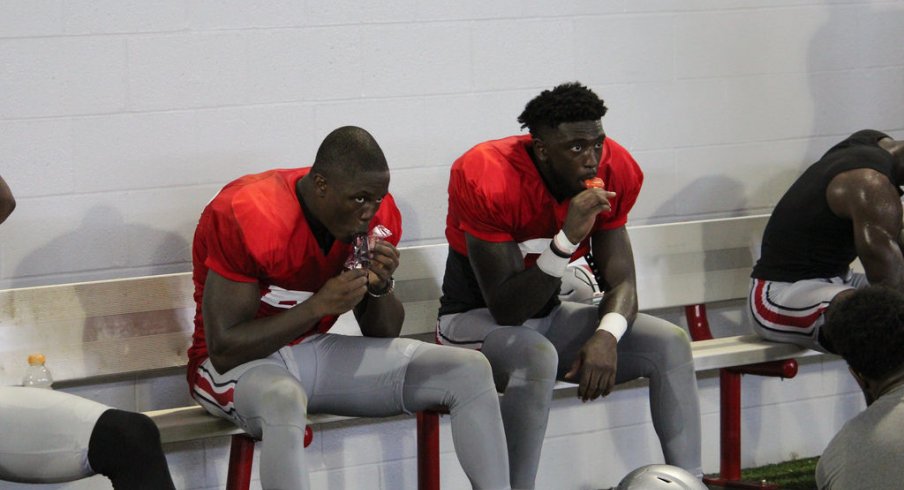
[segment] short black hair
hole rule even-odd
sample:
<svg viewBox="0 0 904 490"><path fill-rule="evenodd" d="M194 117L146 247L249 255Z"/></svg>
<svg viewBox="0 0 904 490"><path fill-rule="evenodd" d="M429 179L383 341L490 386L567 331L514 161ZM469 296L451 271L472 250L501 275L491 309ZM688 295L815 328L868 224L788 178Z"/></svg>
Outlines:
<svg viewBox="0 0 904 490"><path fill-rule="evenodd" d="M562 123L596 120L600 119L607 113L607 108L602 100L591 90L578 82L568 82L559 85L550 90L545 90L536 97L527 103L524 110L518 118L521 128L528 128L531 133L535 135L537 130L544 128L555 129Z"/></svg>
<svg viewBox="0 0 904 490"><path fill-rule="evenodd" d="M360 172L388 170L387 160L380 146L369 132L359 127L353 126L346 126L335 129L327 135L319 147L311 171L320 173L326 176L334 175L338 172L344 175Z"/></svg>
<svg viewBox="0 0 904 490"><path fill-rule="evenodd" d="M823 329L825 335L834 348L848 363L852 369L871 379L879 380L891 374L904 365L904 294L890 288L878 286L870 286L856 291L832 308Z"/></svg>

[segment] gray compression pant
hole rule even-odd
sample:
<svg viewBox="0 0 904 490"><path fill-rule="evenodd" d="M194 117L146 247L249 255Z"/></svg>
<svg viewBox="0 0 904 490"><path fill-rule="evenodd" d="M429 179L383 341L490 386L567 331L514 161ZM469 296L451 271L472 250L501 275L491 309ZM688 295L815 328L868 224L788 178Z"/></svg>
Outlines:
<svg viewBox="0 0 904 490"><path fill-rule="evenodd" d="M98 420L111 407L67 393L47 389L14 387L0 387L0 480L40 483L72 481L95 474L88 461L89 444L91 435Z"/></svg>
<svg viewBox="0 0 904 490"><path fill-rule="evenodd" d="M376 417L396 415L441 406L449 408L452 434L457 456L473 487L480 489L508 489L508 462L499 404L488 362L482 354L428 344L408 339L390 339L324 334L310 337L300 344L284 348L265 359L248 363L220 375L213 371L208 359L201 367L215 384L222 387L234 382L234 409L230 415L195 392L196 399L212 413L231 419L254 437L261 439L261 483L264 489L309 489L309 483L304 460L303 441L307 412Z"/></svg>
<svg viewBox="0 0 904 490"><path fill-rule="evenodd" d="M516 327L498 326L486 308L441 317L439 322L440 340L446 344L480 349L490 361L498 389L504 394L501 403L511 466L512 489L532 489L534 484L555 382L569 370L581 347L595 332L598 325L597 307L573 302L564 302L546 317L528 320L524 325ZM650 402L653 424L662 447L666 463L681 467L698 476L702 476L700 411L695 374L688 336L682 329L666 321L644 314L638 314L632 328L618 343L617 384L642 377L650 380Z"/></svg>

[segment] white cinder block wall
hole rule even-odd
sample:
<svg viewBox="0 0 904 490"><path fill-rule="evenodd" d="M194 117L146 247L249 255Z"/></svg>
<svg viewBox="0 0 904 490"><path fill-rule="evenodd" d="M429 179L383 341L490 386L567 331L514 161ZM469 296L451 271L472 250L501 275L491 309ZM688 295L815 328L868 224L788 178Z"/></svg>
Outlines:
<svg viewBox="0 0 904 490"><path fill-rule="evenodd" d="M448 167L455 157L478 141L519 132L516 117L531 96L564 80L580 80L598 91L611 109L603 122L608 134L631 149L646 172L645 186L631 219L636 224L768 212L793 178L835 140L867 126L904 135L904 1L740 0L411 1L126 1L0 0L0 172L18 197L18 209L0 229L0 288L16 287L188 270L191 234L202 205L229 179L271 167L309 165L320 139L337 126L354 123L370 130L382 144L393 172L392 189L404 213L406 246L442 240ZM541 466L539 488L594 488L614 484L629 468L661 458L646 415L646 389L620 389L606 402L584 406L566 399L556 403ZM799 381L745 379L745 466L818 454L833 432L863 404L839 361L805 362ZM315 488L415 488L414 438L410 419L324 431L309 452ZM128 409L160 408L188 402L179 376L69 388L75 392ZM167 447L179 488L221 488L225 477L226 440ZM717 471L717 379L702 375L706 471ZM444 433L443 488L467 487ZM103 479L46 488L105 488ZM725 305L724 316L737 316L738 305Z"/></svg>

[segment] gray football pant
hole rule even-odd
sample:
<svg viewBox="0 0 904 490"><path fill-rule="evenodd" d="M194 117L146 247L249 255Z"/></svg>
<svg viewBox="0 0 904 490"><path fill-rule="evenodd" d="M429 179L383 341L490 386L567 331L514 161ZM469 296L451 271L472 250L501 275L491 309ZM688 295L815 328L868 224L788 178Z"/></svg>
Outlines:
<svg viewBox="0 0 904 490"><path fill-rule="evenodd" d="M596 330L598 323L597 306L564 302L546 317L528 320L524 325L516 327L498 326L486 308L440 317L439 329L443 342L481 349L491 362L498 389L502 392L501 407L509 454L512 489L532 489L534 485L555 382L568 372L581 347ZM639 378L649 378L652 421L661 445L666 463L681 467L698 476L702 476L700 411L695 374L688 336L682 329L666 321L639 313L631 329L618 343L617 384Z"/></svg>
<svg viewBox="0 0 904 490"><path fill-rule="evenodd" d="M452 436L458 458L473 487L480 489L509 489L507 455L498 399L492 379L489 363L478 353L438 346L407 339L384 339L326 334L317 336L295 346L284 348L265 360L256 362L238 375L234 398L236 422L252 435L261 439L261 483L264 489L308 489L309 485L304 458L303 444L306 412L375 417L396 415L441 406L449 408Z"/></svg>

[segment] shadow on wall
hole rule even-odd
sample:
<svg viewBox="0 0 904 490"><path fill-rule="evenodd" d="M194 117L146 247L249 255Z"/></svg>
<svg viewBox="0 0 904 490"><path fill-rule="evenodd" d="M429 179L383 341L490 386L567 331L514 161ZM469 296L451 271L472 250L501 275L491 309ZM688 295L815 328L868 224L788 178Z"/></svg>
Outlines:
<svg viewBox="0 0 904 490"><path fill-rule="evenodd" d="M185 239L173 232L155 229L141 224L126 223L120 211L108 205L99 205L90 208L77 228L53 239L32 251L20 261L11 280L11 287L25 287L52 284L169 273L190 270L190 245ZM26 224L22 228L40 225Z"/></svg>

